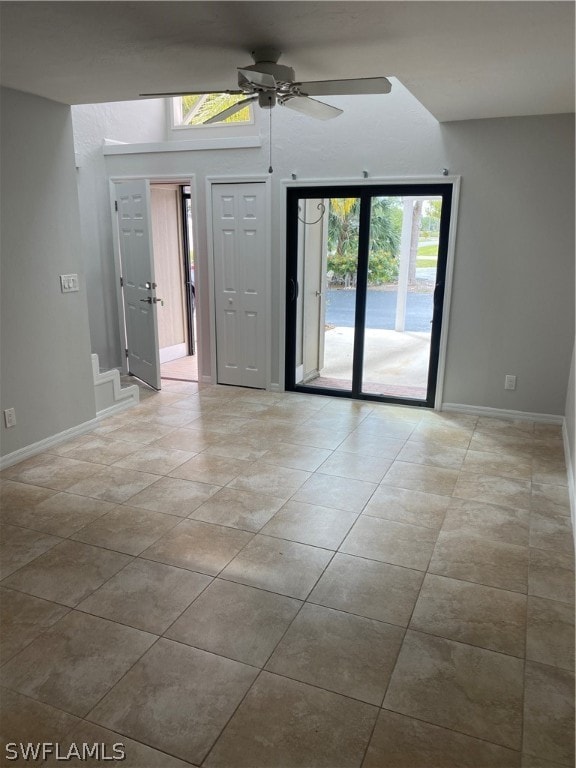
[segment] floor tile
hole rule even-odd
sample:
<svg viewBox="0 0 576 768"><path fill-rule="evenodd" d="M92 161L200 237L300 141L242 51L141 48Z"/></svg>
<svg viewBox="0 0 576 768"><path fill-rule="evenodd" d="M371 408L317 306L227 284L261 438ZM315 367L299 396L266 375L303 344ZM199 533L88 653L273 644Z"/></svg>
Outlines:
<svg viewBox="0 0 576 768"><path fill-rule="evenodd" d="M150 646L156 638L150 634L85 614L72 611L5 665L2 669L3 684L10 688L79 716L84 716L125 673Z"/></svg>
<svg viewBox="0 0 576 768"><path fill-rule="evenodd" d="M463 471L459 476L454 489L455 497L522 509L529 510L531 502L531 484L529 480L522 480L494 475L478 474Z"/></svg>
<svg viewBox="0 0 576 768"><path fill-rule="evenodd" d="M77 606L79 610L156 634L162 634L207 586L212 581L209 576L154 562L139 559L132 562Z"/></svg>
<svg viewBox="0 0 576 768"><path fill-rule="evenodd" d="M167 637L244 663L259 667L263 666L302 605L298 600L232 582L216 579L193 603L168 630Z"/></svg>
<svg viewBox="0 0 576 768"><path fill-rule="evenodd" d="M204 502L220 490L219 486L168 477L163 477L155 482L152 486L134 495L127 501L128 505L163 513L186 517L193 512Z"/></svg>
<svg viewBox="0 0 576 768"><path fill-rule="evenodd" d="M0 578L5 578L51 549L59 543L61 539L44 533L3 523L0 527Z"/></svg>
<svg viewBox="0 0 576 768"><path fill-rule="evenodd" d="M285 437L286 442L331 450L338 448L349 433L346 429L339 430L303 425L292 425L287 431Z"/></svg>
<svg viewBox="0 0 576 768"><path fill-rule="evenodd" d="M147 444L159 439L169 434L175 428L162 425L146 422L129 423L120 427L109 434L109 438L139 444Z"/></svg>
<svg viewBox="0 0 576 768"><path fill-rule="evenodd" d="M288 443L279 443L265 452L261 460L265 463L312 472L316 470L331 454L330 450L303 445L299 445Z"/></svg>
<svg viewBox="0 0 576 768"><path fill-rule="evenodd" d="M301 470L271 465L266 465L257 461L249 470L229 483L229 487L241 490L269 495L286 500L294 494L310 476L309 472Z"/></svg>
<svg viewBox="0 0 576 768"><path fill-rule="evenodd" d="M378 457L394 460L404 445L406 440L400 438L386 437L379 434L369 433L359 433L357 429L338 445L338 450L352 453L356 453L360 455Z"/></svg>
<svg viewBox="0 0 576 768"><path fill-rule="evenodd" d="M359 454L337 450L318 468L318 473L323 474L375 483L379 483L382 479L392 463L392 459L372 456L363 456Z"/></svg>
<svg viewBox="0 0 576 768"><path fill-rule="evenodd" d="M68 490L73 493L116 503L122 503L153 483L158 481L158 475L114 467L105 467L86 479L72 485Z"/></svg>
<svg viewBox="0 0 576 768"><path fill-rule="evenodd" d="M33 457L2 471L2 477L37 486L42 486L56 490L66 490L78 482L89 477L102 469L100 465L45 453Z"/></svg>
<svg viewBox="0 0 576 768"><path fill-rule="evenodd" d="M92 436L88 436L81 444L72 448L67 452L62 454L74 459L106 465L109 465L124 458L133 453L138 449L138 445L120 440L109 439L105 437Z"/></svg>
<svg viewBox="0 0 576 768"><path fill-rule="evenodd" d="M530 546L541 549L557 551L569 555L574 555L574 542L571 522L569 517L559 516L552 516L548 513L543 513L532 511L530 518Z"/></svg>
<svg viewBox="0 0 576 768"><path fill-rule="evenodd" d="M543 758L525 753L522 756L521 768L563 768L561 764L547 760Z"/></svg>
<svg viewBox="0 0 576 768"><path fill-rule="evenodd" d="M162 475L168 474L189 460L194 456L193 452L170 448L161 447L154 444L140 449L132 453L128 456L114 463L114 467L119 467Z"/></svg>
<svg viewBox="0 0 576 768"><path fill-rule="evenodd" d="M4 766L31 764L32 760L9 760L8 756L15 753L6 751L6 744L39 744L63 740L74 728L80 721L76 717L61 710L32 699L17 692L2 688L0 692L0 720L2 724L2 733L0 737L0 747L3 757L7 757Z"/></svg>
<svg viewBox="0 0 576 768"><path fill-rule="evenodd" d="M528 565L528 548L491 540L478 536L474 536L456 531L440 532L429 567L431 573L523 593L527 593Z"/></svg>
<svg viewBox="0 0 576 768"><path fill-rule="evenodd" d="M364 509L363 514L409 524L436 529L440 528L444 519L445 513L450 501L449 497L381 485L375 492Z"/></svg>
<svg viewBox="0 0 576 768"><path fill-rule="evenodd" d="M90 720L175 756L200 764L257 675L255 668L200 650L161 638L90 713Z"/></svg>
<svg viewBox="0 0 576 768"><path fill-rule="evenodd" d="M462 468L464 472L468 472L483 475L488 475L509 477L520 479L530 480L532 475L532 462L530 458L504 454L495 455L493 452L485 452L473 450L469 450L466 455Z"/></svg>
<svg viewBox="0 0 576 768"><path fill-rule="evenodd" d="M284 500L275 497L229 488L222 488L193 512L189 516L194 519L253 532L258 532L284 504Z"/></svg>
<svg viewBox="0 0 576 768"><path fill-rule="evenodd" d="M523 661L513 657L409 630L404 641L384 702L384 708L489 741L513 749L520 749L522 725Z"/></svg>
<svg viewBox="0 0 576 768"><path fill-rule="evenodd" d="M114 509L73 534L72 538L85 543L133 555L137 555L150 546L180 522L182 518L174 516L126 506L118 506Z"/></svg>
<svg viewBox="0 0 576 768"><path fill-rule="evenodd" d="M18 514L22 525L57 536L67 537L115 508L113 503L65 492L58 492L28 510L21 510Z"/></svg>
<svg viewBox="0 0 576 768"><path fill-rule="evenodd" d="M176 429L165 436L157 440L154 444L155 446L180 450L196 454L217 443L222 440L222 436L216 435L209 435L196 430L181 428L183 429Z"/></svg>
<svg viewBox="0 0 576 768"><path fill-rule="evenodd" d="M436 542L437 532L432 529L361 515L340 547L340 551L348 554L389 563L419 570L426 570Z"/></svg>
<svg viewBox="0 0 576 768"><path fill-rule="evenodd" d="M574 606L553 600L549 600L529 595L528 601L526 653L527 659L545 664L574 671Z"/></svg>
<svg viewBox="0 0 576 768"><path fill-rule="evenodd" d="M526 629L526 597L520 594L453 579L427 574L410 623L410 628L442 637L524 658Z"/></svg>
<svg viewBox="0 0 576 768"><path fill-rule="evenodd" d="M252 466L253 462L249 460L218 457L212 456L201 452L169 473L171 477L177 477L182 479L223 486L245 472Z"/></svg>
<svg viewBox="0 0 576 768"><path fill-rule="evenodd" d="M469 447L473 432L472 427L462 426L456 424L446 425L430 424L425 421L421 421L415 428L410 437L411 441L432 442L441 443L447 447L466 449Z"/></svg>
<svg viewBox="0 0 576 768"><path fill-rule="evenodd" d="M229 563L252 538L252 534L239 530L194 520L184 520L166 535L141 554L144 558L188 569L215 576Z"/></svg>
<svg viewBox="0 0 576 768"><path fill-rule="evenodd" d="M316 605L306 604L293 622L266 665L268 671L307 683L372 704L381 705L404 635L403 628Z"/></svg>
<svg viewBox="0 0 576 768"><path fill-rule="evenodd" d="M309 478L291 500L328 507L332 507L346 511L360 513L376 489L376 484L364 481L319 474L314 474Z"/></svg>
<svg viewBox="0 0 576 768"><path fill-rule="evenodd" d="M103 768L110 765L119 764L124 768L190 768L190 763L185 762L114 732L89 722L81 721L70 733L67 738L61 740L61 753L66 756L74 743L79 748L81 744L100 745L100 755L106 755L105 759L96 761L92 759L87 763L93 768ZM63 764L72 768L84 768L87 764L86 760L71 758L64 763L52 756L42 768L57 768ZM121 754L125 756L115 764L111 758Z"/></svg>
<svg viewBox="0 0 576 768"><path fill-rule="evenodd" d="M0 478L0 511L3 521L5 514L10 513L18 514L20 510L31 510L40 503L45 500L56 494L56 491L48 488L40 487L5 479ZM5 522L11 522L7 518Z"/></svg>
<svg viewBox="0 0 576 768"><path fill-rule="evenodd" d="M460 470L466 454L465 448L456 448L447 446L443 443L437 443L432 441L422 442L408 440L400 452L397 457L399 461L416 464L421 464L449 469Z"/></svg>
<svg viewBox="0 0 576 768"><path fill-rule="evenodd" d="M556 600L573 605L575 597L575 584L574 561L573 555L547 550L535 549L531 548L528 585L529 594L544 598Z"/></svg>
<svg viewBox="0 0 576 768"><path fill-rule="evenodd" d="M389 711L381 710L362 768L445 768L520 768L520 753L494 744Z"/></svg>
<svg viewBox="0 0 576 768"><path fill-rule="evenodd" d="M496 541L523 546L528 546L530 514L527 510L517 509L479 502L459 499L451 499L442 528L442 532L457 532L477 536Z"/></svg>
<svg viewBox="0 0 576 768"><path fill-rule="evenodd" d="M245 439L242 435L231 440L227 438L223 438L216 442L205 447L203 452L208 455L215 456L220 456L224 458L241 459L253 461L262 457L267 451L267 444L256 445L250 440Z"/></svg>
<svg viewBox="0 0 576 768"><path fill-rule="evenodd" d="M556 514L562 516L570 516L570 503L568 490L566 486L556 485L532 483L532 503L531 507L534 512Z"/></svg>
<svg viewBox="0 0 576 768"><path fill-rule="evenodd" d="M532 473L532 480L536 483L557 485L562 486L566 486L568 482L565 462L563 458L551 459L545 459L537 455L533 458Z"/></svg>
<svg viewBox="0 0 576 768"><path fill-rule="evenodd" d="M262 534L335 550L342 541L356 520L358 515L351 512L294 501L288 501L271 519L261 530Z"/></svg>
<svg viewBox="0 0 576 768"><path fill-rule="evenodd" d="M60 605L50 602L9 589L0 589L0 625L2 629L0 636L0 664L3 664L28 645L47 629L66 614L68 609Z"/></svg>
<svg viewBox="0 0 576 768"><path fill-rule="evenodd" d="M333 555L331 551L271 537L257 535L227 567L221 574L223 578L301 599L305 599Z"/></svg>
<svg viewBox="0 0 576 768"><path fill-rule="evenodd" d="M534 454L534 442L529 436L521 437L504 435L506 434L474 432L469 447L470 450L483 451L507 455L516 455L529 458L532 458Z"/></svg>
<svg viewBox="0 0 576 768"><path fill-rule="evenodd" d="M512 436L530 436L534 434L534 421L515 419L501 419L488 416L480 416L476 426L478 432L494 433Z"/></svg>
<svg viewBox="0 0 576 768"><path fill-rule="evenodd" d="M267 673L262 673L229 723L205 763L206 768L253 768L257 766L276 766L285 768L356 768L360 766L378 711L376 707L294 681Z"/></svg>
<svg viewBox="0 0 576 768"><path fill-rule="evenodd" d="M419 571L366 559L338 553L331 562L308 598L309 602L315 603L365 617L402 626L407 626L419 593L424 574Z"/></svg>
<svg viewBox="0 0 576 768"><path fill-rule="evenodd" d="M67 540L62 542L6 579L3 584L8 587L22 591L35 596L73 607L99 587L109 578L130 562L131 558L126 555L91 546L82 543Z"/></svg>
<svg viewBox="0 0 576 768"><path fill-rule="evenodd" d="M459 475L457 470L428 466L421 464L412 464L404 462L395 461L382 480L382 486L390 486L439 495L451 496L454 490L455 484Z"/></svg>
<svg viewBox="0 0 576 768"><path fill-rule="evenodd" d="M567 766L574 766L574 674L565 670L529 661L526 665L523 752Z"/></svg>

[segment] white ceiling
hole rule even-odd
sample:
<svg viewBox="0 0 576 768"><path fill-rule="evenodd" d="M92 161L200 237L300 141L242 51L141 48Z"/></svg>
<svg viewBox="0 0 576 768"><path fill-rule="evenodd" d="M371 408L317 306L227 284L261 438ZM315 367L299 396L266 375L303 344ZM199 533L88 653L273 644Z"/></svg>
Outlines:
<svg viewBox="0 0 576 768"><path fill-rule="evenodd" d="M136 99L143 92L235 88L236 67L252 63L249 52L257 46L272 46L284 51L280 62L293 67L299 80L376 76L396 76L440 121L570 112L574 111L574 3L570 1L435 1L307 2L227 2L191 0L184 2L48 2L1 2L1 84L70 104Z"/></svg>

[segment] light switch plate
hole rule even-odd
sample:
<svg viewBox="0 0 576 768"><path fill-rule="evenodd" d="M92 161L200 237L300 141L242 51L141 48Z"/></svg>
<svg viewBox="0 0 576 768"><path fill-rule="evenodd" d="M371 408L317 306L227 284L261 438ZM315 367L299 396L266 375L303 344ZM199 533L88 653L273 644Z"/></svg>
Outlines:
<svg viewBox="0 0 576 768"><path fill-rule="evenodd" d="M70 292L75 292L79 291L78 274L68 274L66 275L60 275L61 290L63 293Z"/></svg>

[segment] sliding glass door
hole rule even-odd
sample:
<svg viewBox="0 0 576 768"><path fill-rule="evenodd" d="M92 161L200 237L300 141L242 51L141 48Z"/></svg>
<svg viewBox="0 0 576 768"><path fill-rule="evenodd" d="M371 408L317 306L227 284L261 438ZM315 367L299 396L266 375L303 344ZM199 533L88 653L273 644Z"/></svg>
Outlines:
<svg viewBox="0 0 576 768"><path fill-rule="evenodd" d="M452 189L450 184L431 185L293 188L288 191L287 325L286 389L433 406L435 396Z"/></svg>

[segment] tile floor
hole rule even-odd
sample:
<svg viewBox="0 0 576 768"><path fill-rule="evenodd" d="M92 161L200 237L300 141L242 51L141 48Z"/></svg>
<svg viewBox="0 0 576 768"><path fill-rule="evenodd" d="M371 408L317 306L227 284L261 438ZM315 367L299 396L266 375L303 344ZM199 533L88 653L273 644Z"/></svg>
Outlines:
<svg viewBox="0 0 576 768"><path fill-rule="evenodd" d="M94 431L1 472L2 742L58 741L65 753L72 742L124 743L127 767L290 768L556 768L574 766L574 556L561 432L554 426L450 414L316 396L281 394L168 381L160 394L144 390L140 406L104 421Z"/></svg>

